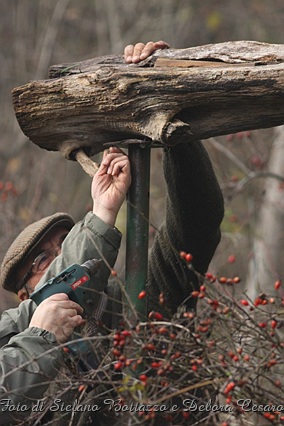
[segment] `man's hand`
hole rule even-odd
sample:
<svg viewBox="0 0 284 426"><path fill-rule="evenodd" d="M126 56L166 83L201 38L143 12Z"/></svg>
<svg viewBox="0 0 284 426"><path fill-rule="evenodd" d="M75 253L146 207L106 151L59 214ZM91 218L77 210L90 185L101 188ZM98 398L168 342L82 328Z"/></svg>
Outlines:
<svg viewBox="0 0 284 426"><path fill-rule="evenodd" d="M36 309L29 325L31 327L37 327L53 333L59 343L65 343L72 333L75 327L85 324L85 321L82 317L83 310L81 306L70 300L66 294L62 293L58 293L51 296L43 301Z"/></svg>
<svg viewBox="0 0 284 426"><path fill-rule="evenodd" d="M142 43L138 43L134 45L129 45L125 47L124 52L124 58L126 63L137 63L144 60L152 54L155 50L169 48L169 46L166 42L162 41L157 41L159 42L149 42L146 44Z"/></svg>
<svg viewBox="0 0 284 426"><path fill-rule="evenodd" d="M104 152L104 156L98 171L94 176L92 184L93 213L105 222L111 226L114 226L118 212L124 200L131 182L130 164L127 156L123 151L112 146L109 150Z"/></svg>

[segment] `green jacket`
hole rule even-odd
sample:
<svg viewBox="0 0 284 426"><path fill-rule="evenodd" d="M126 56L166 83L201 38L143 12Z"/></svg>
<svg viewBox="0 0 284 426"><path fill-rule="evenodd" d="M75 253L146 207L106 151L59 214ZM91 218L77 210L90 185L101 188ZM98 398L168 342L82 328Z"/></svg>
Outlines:
<svg viewBox="0 0 284 426"><path fill-rule="evenodd" d="M31 399L36 401L48 389L50 381L55 378L62 363L62 351L58 350L58 346L54 335L44 330L33 327L29 328L29 323L36 307L35 303L31 299L20 303L18 308L8 310L3 313L0 323L0 369L1 397L0 402L1 418L0 422L11 421L13 417L17 417L26 413L25 406L29 407ZM72 263L81 263L92 258L101 258L101 253L107 259L111 268L114 264L120 247L121 235L115 228L111 228L92 213L88 213L85 218L74 226L63 243L62 252L54 261L49 270L39 283L38 287ZM109 274L109 269L104 265L97 274L96 279L106 287ZM15 411L19 403L23 412Z"/></svg>
<svg viewBox="0 0 284 426"><path fill-rule="evenodd" d="M223 217L223 198L209 159L200 141L186 144L180 144L175 147L165 151L163 164L167 190L166 217L155 238L149 257L147 291L149 295L148 307L149 311L158 307L159 294L163 291L169 312L174 312L192 290L199 287L198 277L180 260L179 251L183 250L192 254L194 267L201 274L205 273L220 239L220 224ZM3 313L0 323L0 359L1 383L0 406L2 410L0 422L16 424L16 420L24 417L25 412L13 410L19 402L24 409L25 404L29 405L31 400L38 401L48 389L51 381L56 378L62 362L62 351L58 346L53 335L43 330L28 327L32 315L36 307L32 300L21 302L18 308L9 310ZM98 273L96 278L109 297L106 311L102 320L108 328L115 328L121 317L120 291L117 285L108 283L110 271L114 264L119 250L121 235L116 228L111 228L90 212L85 218L74 226L63 243L62 252L53 262L38 286L73 263L81 263L92 258L105 258L109 266L104 265ZM190 298L187 302L188 308L194 308L194 302ZM11 405L10 411L7 404Z"/></svg>

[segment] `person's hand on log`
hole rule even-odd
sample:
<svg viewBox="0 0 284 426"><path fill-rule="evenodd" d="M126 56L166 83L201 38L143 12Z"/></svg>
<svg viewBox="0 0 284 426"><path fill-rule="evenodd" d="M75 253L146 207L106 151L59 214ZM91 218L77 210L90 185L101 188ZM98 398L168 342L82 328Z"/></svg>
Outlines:
<svg viewBox="0 0 284 426"><path fill-rule="evenodd" d="M91 191L93 200L93 213L110 226L114 226L118 212L126 196L131 180L130 164L127 155L119 148L112 147L105 151L99 169L93 178L92 187Z"/></svg>
<svg viewBox="0 0 284 426"><path fill-rule="evenodd" d="M126 63L137 63L144 60L150 56L155 50L169 48L169 46L166 42L162 41L157 41L159 42L149 42L145 44L140 42L141 43L137 43L134 45L129 45L125 47L124 52L124 58Z"/></svg>

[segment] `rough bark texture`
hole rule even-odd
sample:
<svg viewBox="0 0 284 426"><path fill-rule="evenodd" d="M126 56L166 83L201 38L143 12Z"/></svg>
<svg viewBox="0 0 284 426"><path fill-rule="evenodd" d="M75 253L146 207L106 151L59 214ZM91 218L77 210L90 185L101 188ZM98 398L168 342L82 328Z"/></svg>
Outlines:
<svg viewBox="0 0 284 426"><path fill-rule="evenodd" d="M154 145L172 145L185 139L189 141L251 129L273 127L284 123L284 45L274 45L245 41L224 43L179 50L171 49L160 51L138 65L126 65L121 56L107 56L73 64L55 66L50 69L50 80L35 81L13 90L13 102L17 118L24 133L37 145L48 150L59 150L68 158L74 158L74 152L78 149L83 149L90 155L97 153L109 144L123 145L127 140L138 140Z"/></svg>

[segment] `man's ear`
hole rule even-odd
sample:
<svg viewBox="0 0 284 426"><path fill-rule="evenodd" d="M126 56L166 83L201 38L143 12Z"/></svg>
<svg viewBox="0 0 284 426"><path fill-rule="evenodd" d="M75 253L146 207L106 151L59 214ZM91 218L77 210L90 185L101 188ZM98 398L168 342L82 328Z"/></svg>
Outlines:
<svg viewBox="0 0 284 426"><path fill-rule="evenodd" d="M29 295L25 287L23 287L23 288L19 290L17 294L18 294L18 296L21 301L21 302L28 299L29 297Z"/></svg>

